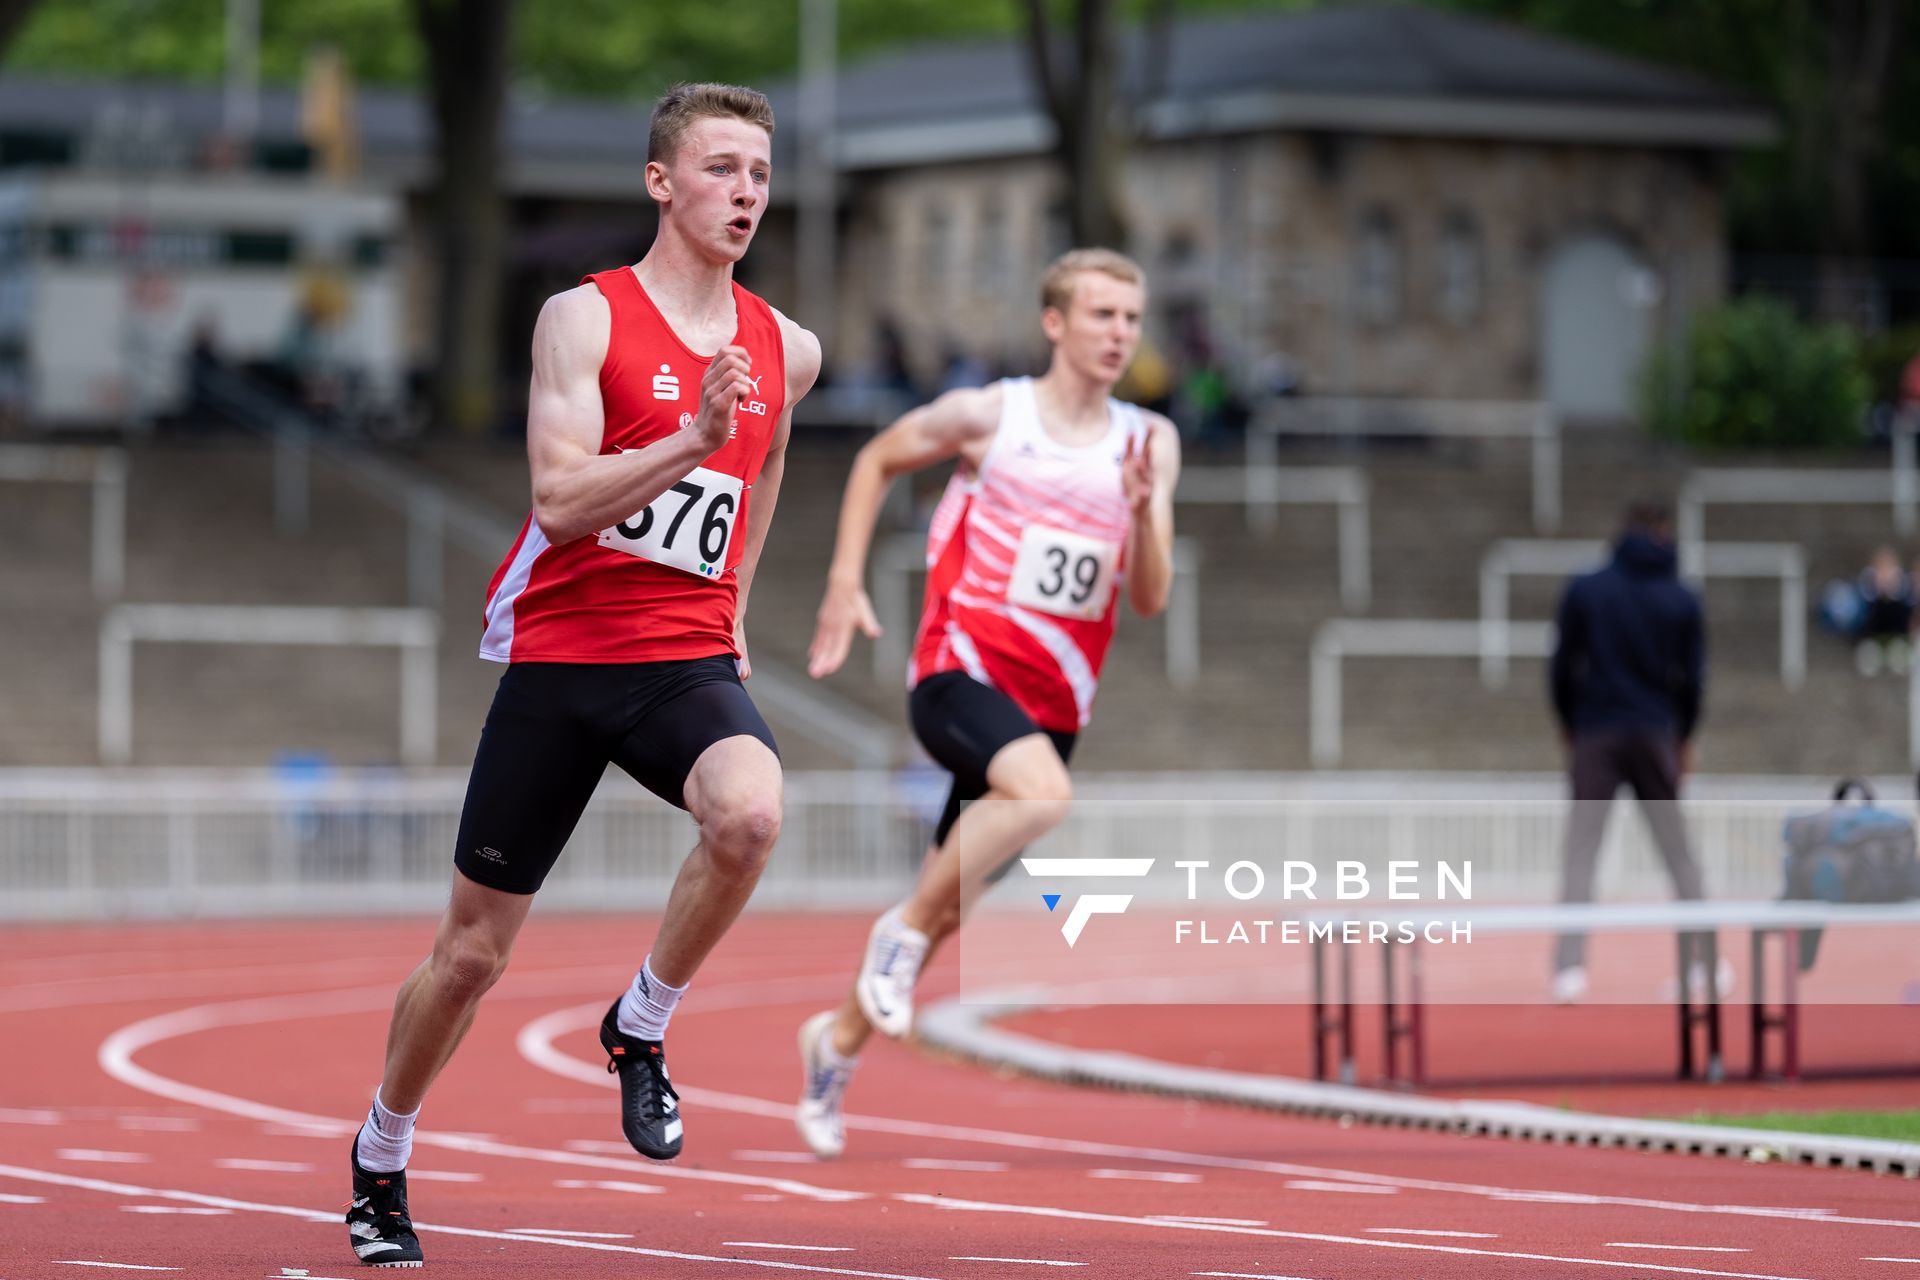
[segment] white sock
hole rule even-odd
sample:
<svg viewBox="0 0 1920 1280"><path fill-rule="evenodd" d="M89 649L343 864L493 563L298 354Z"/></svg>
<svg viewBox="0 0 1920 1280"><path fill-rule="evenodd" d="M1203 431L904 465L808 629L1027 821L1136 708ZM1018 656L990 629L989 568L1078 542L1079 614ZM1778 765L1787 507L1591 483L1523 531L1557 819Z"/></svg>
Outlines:
<svg viewBox="0 0 1920 1280"><path fill-rule="evenodd" d="M832 1025L830 1023L825 1034L821 1036L818 1046L818 1055L821 1067L833 1070L849 1070L857 1066L859 1060L858 1055L847 1057L840 1054L834 1046Z"/></svg>
<svg viewBox="0 0 1920 1280"><path fill-rule="evenodd" d="M651 970L651 959L649 955L622 999L615 1024L623 1034L643 1040L659 1041L663 1039L671 1015L686 991L687 986L673 987L661 981Z"/></svg>
<svg viewBox="0 0 1920 1280"><path fill-rule="evenodd" d="M377 1091L366 1121L361 1128L358 1144L358 1160L361 1168L373 1172L391 1172L404 1169L410 1159L418 1110L409 1114L398 1114L386 1109Z"/></svg>

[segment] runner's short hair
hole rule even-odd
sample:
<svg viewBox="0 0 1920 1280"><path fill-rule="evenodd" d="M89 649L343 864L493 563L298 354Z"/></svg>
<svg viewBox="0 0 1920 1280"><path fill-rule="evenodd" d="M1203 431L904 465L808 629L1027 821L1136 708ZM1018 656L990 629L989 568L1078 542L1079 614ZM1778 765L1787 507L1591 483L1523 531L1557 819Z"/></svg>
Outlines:
<svg viewBox="0 0 1920 1280"><path fill-rule="evenodd" d="M648 150L648 161L666 163L675 155L687 131L695 121L705 118L736 118L761 127L771 136L775 128L774 115L766 97L762 93L747 87L715 83L678 84L658 100L651 115Z"/></svg>
<svg viewBox="0 0 1920 1280"><path fill-rule="evenodd" d="M1050 308L1065 312L1070 305L1075 280L1082 272L1099 272L1117 280L1145 288L1146 279L1143 269L1132 259L1114 250L1102 248L1082 248L1068 251L1053 261L1046 269L1041 278L1040 299L1043 310Z"/></svg>

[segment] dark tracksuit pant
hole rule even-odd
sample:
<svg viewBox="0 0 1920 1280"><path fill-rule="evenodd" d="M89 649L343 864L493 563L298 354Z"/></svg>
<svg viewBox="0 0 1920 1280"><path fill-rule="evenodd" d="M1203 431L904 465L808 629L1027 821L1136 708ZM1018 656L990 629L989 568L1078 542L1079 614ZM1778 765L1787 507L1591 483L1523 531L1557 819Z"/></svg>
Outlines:
<svg viewBox="0 0 1920 1280"><path fill-rule="evenodd" d="M1629 785L1647 818L1657 847L1679 899L1697 900L1705 897L1701 872L1691 852L1677 802L1679 779L1678 741L1671 735L1640 728L1578 732L1573 737L1570 773L1574 803L1566 832L1562 900L1571 904L1592 902L1598 856L1613 798L1622 784ZM1569 932L1558 937L1556 969L1584 964L1586 935Z"/></svg>

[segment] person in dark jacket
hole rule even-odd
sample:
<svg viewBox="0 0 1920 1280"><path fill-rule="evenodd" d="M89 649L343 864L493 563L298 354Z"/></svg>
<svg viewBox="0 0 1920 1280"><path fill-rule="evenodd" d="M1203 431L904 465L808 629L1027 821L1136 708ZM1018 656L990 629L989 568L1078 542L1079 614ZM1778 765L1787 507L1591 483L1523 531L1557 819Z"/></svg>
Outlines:
<svg viewBox="0 0 1920 1280"><path fill-rule="evenodd" d="M1569 582L1557 614L1557 643L1550 670L1552 701L1568 751L1573 805L1566 836L1562 899L1570 903L1591 902L1597 858L1613 796L1623 782L1631 787L1645 814L1679 899L1703 898L1702 873L1689 849L1677 802L1681 783L1691 767L1693 736L1700 716L1704 686L1705 640L1701 605L1695 592L1678 578L1670 510L1657 502L1634 503L1608 565ZM1554 994L1562 1002L1577 999L1587 991L1584 934L1562 934L1556 944Z"/></svg>

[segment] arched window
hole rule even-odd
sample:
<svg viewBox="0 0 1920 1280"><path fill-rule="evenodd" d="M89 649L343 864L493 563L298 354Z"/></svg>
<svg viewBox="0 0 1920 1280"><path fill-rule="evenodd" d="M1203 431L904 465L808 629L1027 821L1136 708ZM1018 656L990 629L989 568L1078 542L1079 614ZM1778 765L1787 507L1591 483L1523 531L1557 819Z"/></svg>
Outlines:
<svg viewBox="0 0 1920 1280"><path fill-rule="evenodd" d="M1356 313L1362 321L1375 325L1387 325L1399 321L1402 303L1402 254L1398 229L1391 213L1375 207L1361 217L1355 249L1354 304Z"/></svg>
<svg viewBox="0 0 1920 1280"><path fill-rule="evenodd" d="M1447 212L1443 220L1439 245L1438 310L1443 319L1450 324L1461 325L1477 320L1481 311L1484 291L1485 257L1484 244L1475 218L1465 210L1455 209Z"/></svg>

